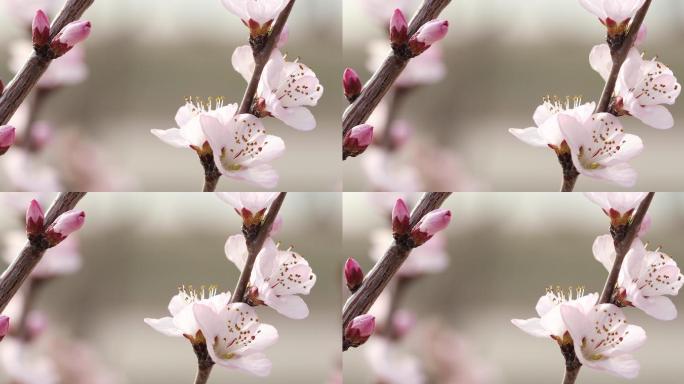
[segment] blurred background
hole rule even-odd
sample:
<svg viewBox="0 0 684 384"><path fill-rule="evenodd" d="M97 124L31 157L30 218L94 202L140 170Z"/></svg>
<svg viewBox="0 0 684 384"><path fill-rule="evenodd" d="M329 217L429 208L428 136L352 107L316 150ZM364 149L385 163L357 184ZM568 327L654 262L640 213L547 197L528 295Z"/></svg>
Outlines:
<svg viewBox="0 0 684 384"><path fill-rule="evenodd" d="M547 286L575 287L583 284L588 292L601 291L607 272L592 256L592 243L597 236L608 233L609 220L598 207L581 194L505 193L454 193L443 206L452 210L453 220L446 231L449 266L442 272L424 276L408 286L403 297L401 308L414 313L417 319L416 327L401 343L400 354L418 356L422 365L434 365L434 356L427 353L432 345L443 345L445 337L433 337L435 324L456 334L458 342L443 351L466 356L456 358L450 362L464 371L478 371L479 379L448 381L449 384L481 383L537 384L561 381L565 364L556 344L552 341L529 336L511 324L510 319L536 317L534 307ZM654 320L635 308L624 309L629 321L645 328L649 341L635 354L641 365L641 373L634 383L679 384L684 371L677 353L684 339L683 297L681 293L672 300L680 311L679 319L669 322ZM372 197L363 193L344 193L343 232L344 255L357 258L367 272L373 264L369 257L369 232L389 225L389 213L380 214L381 202L395 199L386 195ZM649 211L654 224L644 238L653 250L658 246L682 265L684 252L680 229L684 221L684 194L657 193ZM375 383L366 344L343 354L345 382L358 383ZM626 381L584 367L577 382L616 384ZM406 366L405 362L395 366L396 371ZM469 365L461 364L469 358ZM427 383L444 383L433 380Z"/></svg>
<svg viewBox="0 0 684 384"><path fill-rule="evenodd" d="M115 1L96 1L84 15L93 25L91 37L84 44L89 75L85 81L56 92L42 109L39 118L49 120L62 139L41 156L40 163L58 165L68 158L80 164L98 161L100 174L109 170L108 183L78 185L69 190L94 190L195 191L201 189L204 174L194 151L172 148L151 134L149 129L166 129L177 126L173 116L188 96L202 98L224 96L228 103L239 102L247 84L233 69L229 60L236 46L247 44L248 30L239 19L224 8L220 0L189 1L185 0L119 0ZM317 128L310 132L299 132L272 119L266 121L267 130L283 138L287 148L286 154L273 164L281 176L278 189L293 191L323 191L339 189L340 159L339 117L342 104L339 69L341 65L341 2L333 0L298 0L289 21L289 41L285 50L291 60L298 58L314 70L326 90L318 106L312 109L317 121ZM1 0L0 5L0 76L6 85L13 76L8 67L10 45L16 40L27 36L22 26L9 11L28 4L23 1ZM223 178L218 189L253 190L254 186ZM73 136L97 145L97 150L77 155ZM0 170L0 190L15 190L8 183L6 172ZM32 3L51 2L61 6L63 0L43 0Z"/></svg>
<svg viewBox="0 0 684 384"><path fill-rule="evenodd" d="M602 78L589 67L588 56L592 47L604 41L605 28L575 0L554 1L540 0L489 0L485 1L453 1L442 14L450 23L450 30L442 46L447 75L433 84L420 87L407 95L398 118L407 121L414 131L413 142L401 157L401 173L391 166L387 172L377 171L377 160L349 159L344 166L344 186L347 191L376 190L407 190L406 185L416 190L465 190L554 191L560 186L561 171L553 151L525 145L507 132L508 128L525 128L533 125L532 114L545 95L571 96L580 95L588 102L598 99L603 87ZM653 129L632 118L624 119L626 130L642 136L646 149L632 164L640 174L635 190L680 191L684 186L679 165L684 159L679 143L684 140L684 108L680 99L678 104L668 107L675 117L675 127L667 132ZM681 77L684 72L684 56L680 43L684 34L684 3L678 0L661 0L651 6L645 22L649 35L642 48L648 58L656 56ZM363 4L379 4L383 1L344 0L343 36L344 64L357 70L364 81L368 79L368 45L371 40L386 38L385 22L377 18L377 6L364 8ZM580 177L577 190L608 190L618 188L608 183ZM394 0L393 5L417 9L418 0ZM393 173L394 184L383 180L387 173ZM376 171L368 171L365 167L374 167Z"/></svg>
<svg viewBox="0 0 684 384"><path fill-rule="evenodd" d="M106 194L90 193L77 205L87 213L86 226L79 232L83 267L75 274L56 278L40 291L35 305L49 320L47 329L41 340L61 339L84 342L115 379L98 381L93 378L84 381L66 380L61 382L73 384L158 383L188 383L195 377L196 358L189 343L185 339L168 337L156 332L142 321L146 317L158 318L168 315L167 304L181 284L198 286L216 284L222 289L233 291L239 272L225 257L223 249L227 236L240 233L241 221L232 208L211 194ZM282 207L283 228L274 238L285 248L292 245L310 264L319 279L306 300L311 316L299 321L286 318L265 307L256 308L263 322L274 325L280 332L280 340L266 351L273 364L272 376L260 378L218 367L214 368L210 383L281 383L285 382L324 383L339 366L339 261L341 257L339 246L341 230L341 195L329 193L289 193ZM4 234L21 227L7 209L0 219L0 233ZM5 368L0 367L0 382L7 382ZM0 199L17 201L16 197L3 194ZM58 349L58 354L73 356L67 349ZM7 337L0 346L5 347Z"/></svg>

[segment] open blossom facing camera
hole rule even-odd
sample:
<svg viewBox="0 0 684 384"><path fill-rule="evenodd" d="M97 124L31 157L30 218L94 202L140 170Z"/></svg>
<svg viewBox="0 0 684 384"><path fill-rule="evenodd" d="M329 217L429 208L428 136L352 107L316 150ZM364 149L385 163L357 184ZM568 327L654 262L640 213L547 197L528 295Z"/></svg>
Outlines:
<svg viewBox="0 0 684 384"><path fill-rule="evenodd" d="M223 175L234 179L246 181L265 188L272 188L276 186L279 178L274 168L268 163L281 156L285 150L285 144L280 137L266 134L262 122L255 116L248 114L240 114L226 121L209 115L200 116L200 124L214 155L214 160L218 169Z"/></svg>
<svg viewBox="0 0 684 384"><path fill-rule="evenodd" d="M309 131L316 127L315 117L307 107L316 106L323 93L324 89L314 72L306 65L298 61L291 62L285 60L285 56L275 49L264 69L257 92L258 101L255 106L255 113L260 116L273 116L289 126L302 131ZM232 62L235 70L243 76L246 81L250 81L254 67L254 59L250 49L239 48L233 53Z"/></svg>
<svg viewBox="0 0 684 384"><path fill-rule="evenodd" d="M199 342L203 339L198 338L200 327L194 315L193 308L194 304L201 304L213 308L217 311L226 307L230 300L230 292L218 293L216 289L212 287L205 290L204 287L199 291L193 291L192 288L186 290L183 286L176 295L169 302L168 309L171 316L164 317L159 319L145 318L144 322L160 333L169 336L182 336L194 343Z"/></svg>
<svg viewBox="0 0 684 384"><path fill-rule="evenodd" d="M252 36L264 35L268 32L273 21L287 4L287 0L222 0L223 5L232 13L239 17L250 29Z"/></svg>
<svg viewBox="0 0 684 384"><path fill-rule="evenodd" d="M316 276L305 259L291 250L279 250L276 244L271 239L267 239L257 257L255 265L250 278L250 284L248 288L248 301L254 305L265 304L284 316L295 319L305 319L309 313L308 306L300 295L308 295L316 282ZM242 271L245 265L248 255L247 245L243 235L233 235L227 241L225 247L226 256L231 261Z"/></svg>
<svg viewBox="0 0 684 384"><path fill-rule="evenodd" d="M275 343L278 339L278 332L273 326L261 323L254 309L247 304L239 303L230 304L218 308L199 303L193 307L194 315L207 342L207 347L209 354L214 362L226 368L236 369L259 376L266 376L270 374L271 368L271 362L262 351Z"/></svg>
<svg viewBox="0 0 684 384"><path fill-rule="evenodd" d="M639 364L630 353L642 346L646 340L646 335L644 329L635 325L627 324L625 317L621 309L611 304L602 304L593 306L588 312L584 312L575 307L565 304L560 309L562 318L574 343L575 354L583 365L598 370L605 371L624 378L635 378L639 372Z"/></svg>
<svg viewBox="0 0 684 384"><path fill-rule="evenodd" d="M644 60L636 48L632 48L619 73L612 108L616 114L633 116L649 126L659 129L668 129L673 127L674 122L671 112L663 105L673 105L681 92L681 87L673 73L665 64L654 59ZM602 44L594 47L591 52L589 58L592 68L599 73L605 81L609 76L613 61L607 44Z"/></svg>
<svg viewBox="0 0 684 384"><path fill-rule="evenodd" d="M677 309L668 296L676 296L684 283L684 278L679 268L673 259L659 250L653 251L648 251L640 240L636 239L625 257L618 279L618 283L614 299L617 304L624 306L633 306L642 310L649 315L660 320L674 320L677 315ZM593 247L594 256L607 270L611 269L616 256L613 241L611 235L603 235L596 238Z"/></svg>
<svg viewBox="0 0 684 384"><path fill-rule="evenodd" d="M530 318L525 320L521 319L513 319L512 323L525 332L533 336L545 338L549 337L555 340L560 344L567 344L571 341L567 338L567 327L562 318L560 309L562 305L570 306L575 308L582 313L587 313L593 308L599 297L598 293L584 294L584 290L580 288L575 293L574 297L571 288L566 292L559 289L554 290L548 289L546 294L539 299L535 308L539 317Z"/></svg>
<svg viewBox="0 0 684 384"><path fill-rule="evenodd" d="M573 163L579 173L589 177L613 182L621 186L630 187L635 185L638 173L627 163L643 151L643 142L638 136L625 133L618 118L610 114L604 113L594 114L590 120L582 122L570 116L562 115L558 117L561 130L566 139L571 152Z"/></svg>

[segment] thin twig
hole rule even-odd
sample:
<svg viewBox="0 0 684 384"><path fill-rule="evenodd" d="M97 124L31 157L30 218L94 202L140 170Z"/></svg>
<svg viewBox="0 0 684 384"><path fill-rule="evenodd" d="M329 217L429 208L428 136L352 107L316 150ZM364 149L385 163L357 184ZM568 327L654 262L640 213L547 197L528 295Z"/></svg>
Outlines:
<svg viewBox="0 0 684 384"><path fill-rule="evenodd" d="M596 113L604 113L609 112L612 99L620 70L630 51L634 45L639 30L643 22L651 4L652 0L646 0L643 6L637 11L621 44L615 47L611 46L612 67L603 89L596 111ZM563 182L562 192L571 192L579 175L573 164L574 176Z"/></svg>
<svg viewBox="0 0 684 384"><path fill-rule="evenodd" d="M253 52L254 56L255 66L252 76L245 91L238 113L241 114L250 113L256 92L264 69L267 63L291 12L296 0L290 0L284 9L280 12L265 43L261 49Z"/></svg>
<svg viewBox="0 0 684 384"><path fill-rule="evenodd" d="M343 137L352 128L365 122L374 110L404 69L410 59L403 57L391 52L380 67L366 83L361 93L358 97L345 111L343 116L342 133ZM419 28L427 22L436 18L445 7L449 4L451 0L425 0L409 24L409 36L413 35Z"/></svg>
<svg viewBox="0 0 684 384"><path fill-rule="evenodd" d="M194 383L197 384L205 384L207 383L213 367L215 363L213 361L208 351L206 342L199 342L193 344L193 349L197 357L198 366Z"/></svg>
<svg viewBox="0 0 684 384"><path fill-rule="evenodd" d="M0 125L4 125L8 122L36 84L42 75L47 69L53 58L46 55L39 54L34 51L24 65L8 85L0 98ZM68 0L52 24L51 29L51 40L58 33L69 23L77 20L95 0Z"/></svg>
<svg viewBox="0 0 684 384"><path fill-rule="evenodd" d="M248 253L248 257L242 270L231 299L231 303L240 302L244 302L246 289L250 279L252 270L258 254L261 250L264 243L270 234L273 223L277 216L284 200L286 196L287 192L281 192L272 203L263 221L254 232L251 228L243 228L247 244Z"/></svg>
<svg viewBox="0 0 684 384"><path fill-rule="evenodd" d="M411 248L407 245L394 241L383 256L366 276L360 288L349 298L345 304L343 312L343 320L342 329L344 330L349 322L358 316L366 313L370 308L403 263L410 254ZM411 229L428 213L440 207L451 193L449 192L430 192L424 194L420 201L411 213L410 224Z"/></svg>
<svg viewBox="0 0 684 384"><path fill-rule="evenodd" d="M613 296L617 281L624 259L639 231L644 218L656 193L650 192L640 204L630 223L629 223L623 236L619 238L614 237L614 243L616 255L612 268L607 278L602 292L597 304L611 303L613 300ZM574 384L578 376L581 366L574 352L574 347L570 348L566 351L561 348L566 361L566 370L563 384Z"/></svg>
<svg viewBox="0 0 684 384"><path fill-rule="evenodd" d="M33 242L27 242L19 255L5 271L0 278L0 313L2 312L38 263L47 249L47 245ZM44 220L45 228L54 222L59 215L74 208L78 202L84 197L86 193L78 192L68 192L64 193L60 193L47 212Z"/></svg>

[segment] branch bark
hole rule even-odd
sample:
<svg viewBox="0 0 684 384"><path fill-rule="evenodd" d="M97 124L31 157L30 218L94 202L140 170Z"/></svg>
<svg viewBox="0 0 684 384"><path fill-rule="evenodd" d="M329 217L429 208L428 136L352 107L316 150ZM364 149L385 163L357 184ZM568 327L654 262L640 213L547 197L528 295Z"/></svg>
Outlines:
<svg viewBox="0 0 684 384"><path fill-rule="evenodd" d="M5 125L14 114L51 63L52 58L44 55L40 55L34 51L24 65L8 85L3 93L0 97L0 125ZM87 8L93 4L94 0L68 0L52 24L51 29L51 39L58 33L69 23L80 18Z"/></svg>
<svg viewBox="0 0 684 384"><path fill-rule="evenodd" d="M605 84L595 113L605 113L610 111L610 103L614 93L620 70L636 40L638 32L643 22L653 0L646 0L643 6L637 11L621 44L616 47L611 47L611 56L613 61L610 74ZM576 174L568 180L564 180L561 192L571 192L579 175L573 164L572 168Z"/></svg>
<svg viewBox="0 0 684 384"><path fill-rule="evenodd" d="M270 234L273 223L277 216L284 200L286 196L287 192L281 192L271 205L262 223L255 230L251 228L243 227L243 231L247 243L248 255L245 265L241 273L231 299L231 303L240 302L245 302L245 297L246 289L250 279L252 270L258 254L261 250L265 241Z"/></svg>
<svg viewBox="0 0 684 384"><path fill-rule="evenodd" d="M194 383L197 384L205 384L207 383L212 370L215 363L214 363L209 354L207 348L208 348L206 342L201 342L193 344L193 349L197 357L198 366Z"/></svg>
<svg viewBox="0 0 684 384"><path fill-rule="evenodd" d="M28 241L17 258L12 263L0 277L0 313L2 312L38 263L47 249L47 245L43 244L34 244ZM59 215L74 208L79 201L84 197L86 193L78 192L68 192L64 193L60 193L48 210L45 217L45 228L52 224Z"/></svg>
<svg viewBox="0 0 684 384"><path fill-rule="evenodd" d="M616 255L612 268L607 278L599 300L597 304L611 303L618 278L624 259L638 233L644 218L656 193L650 192L640 204L636 211L623 236L613 236ZM578 376L581 366L574 352L574 347L571 347L567 352L562 349L566 362L566 371L563 384L574 384Z"/></svg>
<svg viewBox="0 0 684 384"><path fill-rule="evenodd" d="M365 122L394 83L406 66L410 59L397 55L393 52L391 52L380 67L366 83L361 93L358 97L345 111L343 115L343 128L342 137L352 128ZM421 26L427 22L436 18L445 7L449 4L451 0L425 0L409 24L409 36L413 35Z"/></svg>
<svg viewBox="0 0 684 384"><path fill-rule="evenodd" d="M260 50L254 50L254 54L255 66L254 71L243 96L238 113L243 114L251 112L254 99L264 68L267 63L291 12L296 0L290 0L286 7L282 10L277 18L265 43Z"/></svg>
<svg viewBox="0 0 684 384"><path fill-rule="evenodd" d="M356 317L367 312L409 255L411 250L407 245L395 242L388 249L385 254L375 265L372 269L366 276L361 286L346 302L343 311L343 318L342 331ZM430 192L424 194L420 201L411 213L410 222L411 229L428 213L440 207L444 201L448 198L451 192Z"/></svg>

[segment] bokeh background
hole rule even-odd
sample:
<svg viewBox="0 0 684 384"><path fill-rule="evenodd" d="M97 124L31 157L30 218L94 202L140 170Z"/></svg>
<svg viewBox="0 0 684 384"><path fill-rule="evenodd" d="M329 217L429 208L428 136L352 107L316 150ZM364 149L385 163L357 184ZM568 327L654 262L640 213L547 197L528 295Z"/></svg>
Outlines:
<svg viewBox="0 0 684 384"><path fill-rule="evenodd" d="M40 117L54 122L59 132L71 131L101 146L102 157L128 179L123 191L195 191L201 189L204 176L195 152L170 147L151 134L149 129L167 129L175 126L174 115L187 96L202 98L224 96L227 102L240 102L246 83L233 69L229 61L234 48L247 43L248 32L240 20L225 9L219 0L119 0L115 1L96 1L83 16L93 23L92 35L85 44L90 77L82 84L62 90L48 102ZM278 189L293 191L327 191L339 189L340 155L339 115L342 108L341 88L338 69L341 65L341 0L298 0L289 21L290 38L286 50L290 59L298 58L313 69L326 89L318 106L313 109L318 125L313 132L299 132L272 119L266 121L267 130L285 139L287 151L274 165L281 177ZM0 76L7 84L12 75L7 66L9 43L26 34L9 16L3 0L0 4ZM223 178L218 189L235 190L253 190L255 186ZM0 174L0 190L9 190L5 176ZM47 153L44 162L56 162L56 154Z"/></svg>
<svg viewBox="0 0 684 384"><path fill-rule="evenodd" d="M406 353L420 354L422 344L431 342L422 338L420 330L428 323L439 321L457 330L470 346L470 354L488 366L492 374L490 383L529 384L560 382L565 364L556 344L549 340L535 338L524 333L510 323L512 318L527 318L535 316L534 306L547 287L559 285L564 287L584 285L588 292L601 291L607 271L593 258L591 248L595 237L607 233L609 221L599 208L579 193L568 194L552 193L455 193L443 205L452 210L453 218L447 231L450 265L444 272L423 277L409 286L402 307L416 313L418 318L417 329L402 347ZM633 308L625 309L629 322L645 327L649 341L635 354L641 365L641 373L634 383L678 384L684 372L678 352L684 339L684 300L681 295L672 299L680 311L679 319L669 322L658 321ZM370 269L368 232L388 224L389 218L378 214L377 199L371 199L365 193L344 193L343 232L344 254L359 259L365 271ZM664 251L682 265L684 252L680 229L684 221L684 194L657 193L649 210L654 225L644 238L650 245L650 250L662 244ZM374 383L363 347L343 353L345 382L358 383ZM616 384L626 381L584 367L577 382Z"/></svg>
<svg viewBox="0 0 684 384"><path fill-rule="evenodd" d="M81 231L83 266L80 272L53 281L40 294L36 306L47 314L50 322L47 336L58 335L87 342L108 367L123 378L122 383L188 383L195 377L196 359L188 341L162 335L143 323L143 318L167 316L167 304L180 284L218 284L220 288L232 291L239 272L225 257L223 249L228 236L240 232L241 221L232 208L211 194L175 194L171 193L139 194L92 194L86 196L78 206L87 212L86 226ZM339 365L339 279L341 224L341 195L331 193L289 193L281 210L284 225L275 238L284 247L291 245L308 260L319 280L306 300L311 312L307 319L298 321L286 318L265 307L256 308L263 322L276 326L280 334L280 340L266 352L274 364L269 378L260 378L217 367L212 372L211 383L281 383L286 382L323 383ZM0 234L17 227L17 221L3 213L0 218ZM5 382L4 374L0 367L0 382Z"/></svg>
<svg viewBox="0 0 684 384"><path fill-rule="evenodd" d="M435 165L442 171L477 179L462 181L464 188L499 191L555 191L560 186L561 170L552 151L531 147L519 141L507 132L507 128L525 128L533 125L532 114L544 95L574 96L581 95L586 102L598 99L603 87L603 80L589 67L588 56L592 46L604 42L605 28L575 0L552 1L542 0L488 0L484 1L453 1L442 14L450 23L450 31L444 42L444 57L448 70L446 78L437 84L423 87L410 94L400 115L414 125L416 139L426 142L430 149L438 146L454 155L458 169L449 170L442 161ZM631 163L640 174L635 190L681 191L684 186L680 166L684 158L679 144L684 140L684 106L681 100L670 108L675 117L675 127L668 131L658 131L630 118L624 120L626 129L642 136L646 151ZM679 0L660 0L653 4L645 20L650 35L642 48L648 57L656 56L680 76L684 76L684 55L680 45L684 34L684 4ZM383 37L386 32L359 5L365 0L345 0L343 25L344 65L357 69L365 81L370 75L366 67L368 41ZM344 162L344 186L347 191L369 191L369 184L359 158ZM618 188L608 183L580 177L577 190L606 190ZM451 190L427 184L425 190ZM435 154L421 153L415 162Z"/></svg>

